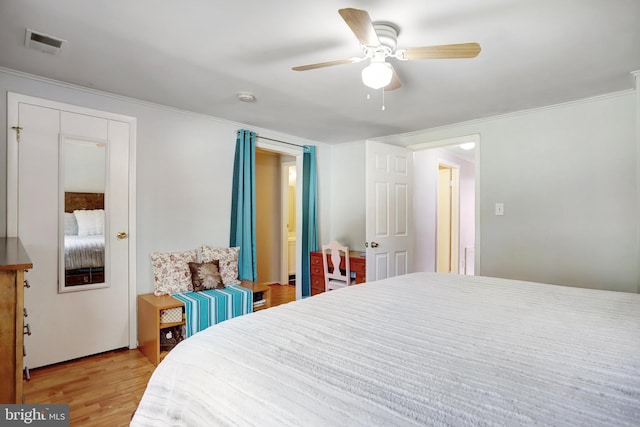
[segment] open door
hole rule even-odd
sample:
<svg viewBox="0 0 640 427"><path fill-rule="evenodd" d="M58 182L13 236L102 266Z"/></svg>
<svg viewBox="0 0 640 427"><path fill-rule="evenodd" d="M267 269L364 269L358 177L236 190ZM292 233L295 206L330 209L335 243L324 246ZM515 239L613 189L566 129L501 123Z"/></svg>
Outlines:
<svg viewBox="0 0 640 427"><path fill-rule="evenodd" d="M367 282L405 274L413 271L413 231L412 176L413 152L407 148L375 142L367 141L366 152L366 233Z"/></svg>

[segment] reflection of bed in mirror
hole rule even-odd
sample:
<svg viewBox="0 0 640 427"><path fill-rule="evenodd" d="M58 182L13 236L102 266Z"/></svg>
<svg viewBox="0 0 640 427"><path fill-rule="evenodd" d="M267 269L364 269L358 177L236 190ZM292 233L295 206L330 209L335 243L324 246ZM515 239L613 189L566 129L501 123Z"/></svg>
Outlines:
<svg viewBox="0 0 640 427"><path fill-rule="evenodd" d="M104 282L104 193L65 192L64 239L65 286L71 286L84 285Z"/></svg>

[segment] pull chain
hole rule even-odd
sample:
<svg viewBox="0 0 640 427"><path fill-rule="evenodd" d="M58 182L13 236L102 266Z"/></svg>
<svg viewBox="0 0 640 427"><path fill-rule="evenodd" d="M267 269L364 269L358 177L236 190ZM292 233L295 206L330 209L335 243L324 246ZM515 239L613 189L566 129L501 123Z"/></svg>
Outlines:
<svg viewBox="0 0 640 427"><path fill-rule="evenodd" d="M385 90L383 86L382 91L382 106L381 110L384 111L385 111Z"/></svg>

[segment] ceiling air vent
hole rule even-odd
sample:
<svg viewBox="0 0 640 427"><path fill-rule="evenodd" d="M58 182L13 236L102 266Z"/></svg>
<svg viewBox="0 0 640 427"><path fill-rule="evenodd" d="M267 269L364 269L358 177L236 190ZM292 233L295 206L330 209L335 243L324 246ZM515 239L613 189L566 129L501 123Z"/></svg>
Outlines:
<svg viewBox="0 0 640 427"><path fill-rule="evenodd" d="M26 33L25 46L47 53L52 54L58 54L62 46L66 41L52 36L37 32L27 28Z"/></svg>

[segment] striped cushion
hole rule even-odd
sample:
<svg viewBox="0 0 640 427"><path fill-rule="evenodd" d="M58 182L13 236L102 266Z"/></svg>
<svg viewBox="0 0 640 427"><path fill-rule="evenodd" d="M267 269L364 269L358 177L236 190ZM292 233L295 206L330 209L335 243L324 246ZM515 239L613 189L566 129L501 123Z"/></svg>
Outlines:
<svg viewBox="0 0 640 427"><path fill-rule="evenodd" d="M173 294L172 296L185 303L186 335L188 337L213 325L228 319L252 312L253 304L253 294L251 290L237 285L228 285L224 288L220 289L213 289L196 292L186 292Z"/></svg>

